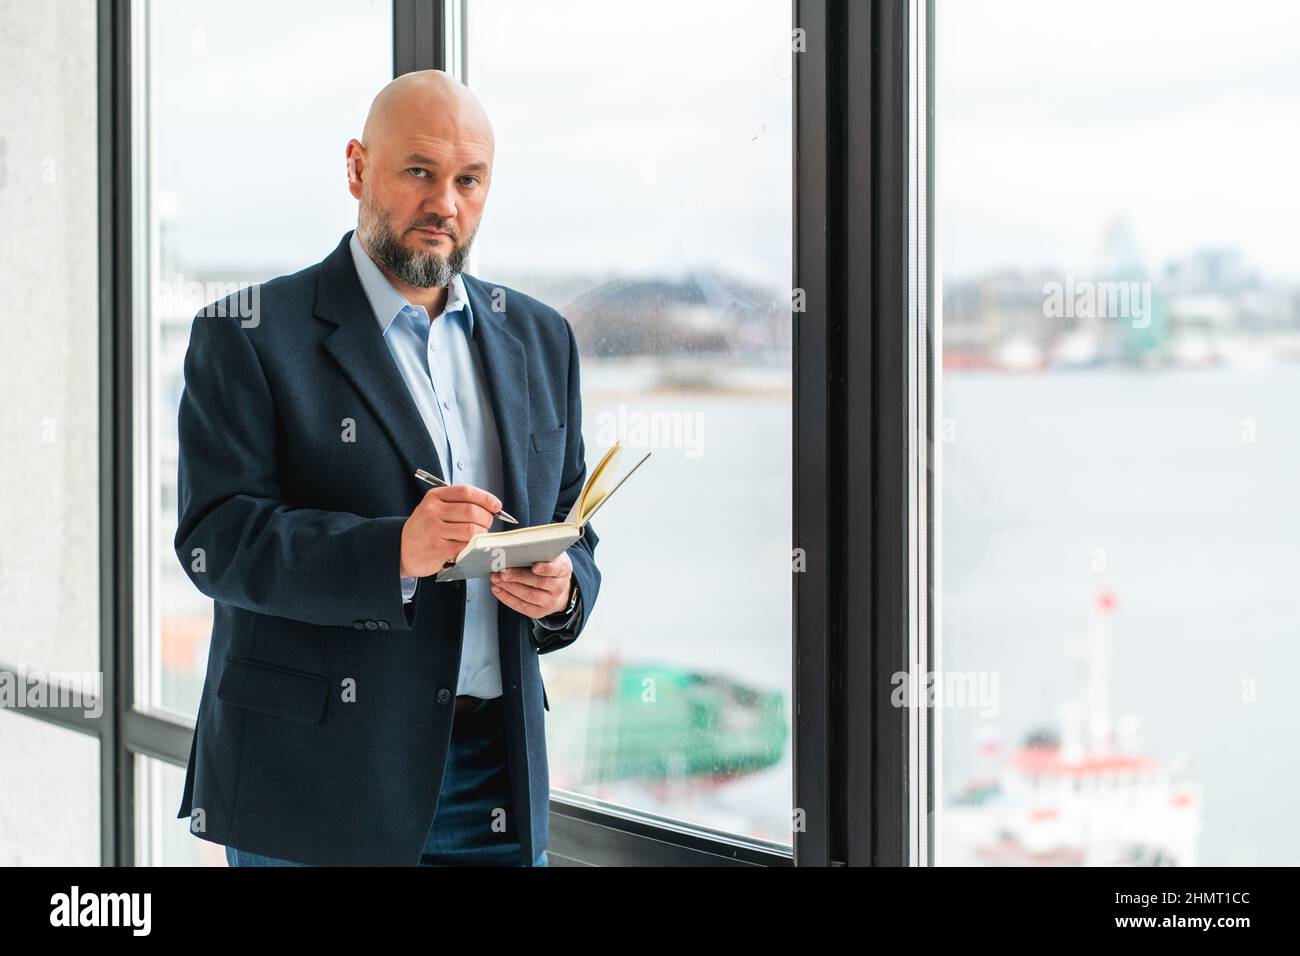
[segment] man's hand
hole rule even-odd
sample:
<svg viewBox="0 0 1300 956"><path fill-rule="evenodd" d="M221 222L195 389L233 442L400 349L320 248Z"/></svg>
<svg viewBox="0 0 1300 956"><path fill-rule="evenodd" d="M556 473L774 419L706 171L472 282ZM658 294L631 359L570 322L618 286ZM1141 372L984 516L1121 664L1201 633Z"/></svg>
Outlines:
<svg viewBox="0 0 1300 956"><path fill-rule="evenodd" d="M570 600L572 576L572 563L567 551L547 562L536 562L530 567L509 568L490 574L492 593L505 605L529 618L536 619L567 609Z"/></svg>
<svg viewBox="0 0 1300 956"><path fill-rule="evenodd" d="M447 562L453 561L473 536L490 528L496 512L501 510L503 502L485 490L464 484L430 488L409 516L402 529L400 555L400 576L405 577L424 577L440 571Z"/></svg>

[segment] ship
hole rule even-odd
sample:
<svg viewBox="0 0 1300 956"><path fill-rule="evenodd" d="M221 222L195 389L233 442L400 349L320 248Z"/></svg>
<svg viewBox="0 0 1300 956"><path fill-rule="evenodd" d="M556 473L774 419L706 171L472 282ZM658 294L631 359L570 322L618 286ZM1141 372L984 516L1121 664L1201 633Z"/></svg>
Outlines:
<svg viewBox="0 0 1300 956"><path fill-rule="evenodd" d="M1033 728L1013 747L1005 747L997 735L987 735L977 744L977 768L942 805L938 822L941 829L940 862L946 865L995 866L1197 866L1201 830L1202 794L1198 783L1185 779L1189 761L1183 753L1165 761L1145 752L1138 734L1139 718L1129 714L1113 724L1109 721L1106 678L1107 626L1116 604L1114 594L1105 589L1097 595L1083 656L1085 662L1077 699L1060 706L1057 725Z"/></svg>
<svg viewBox="0 0 1300 956"><path fill-rule="evenodd" d="M783 692L761 689L719 675L652 661L627 662L612 654L596 660L557 654L543 662L543 678L549 699L547 729L552 785L560 789L585 789L594 784L633 782L653 790L655 785L690 780L698 786L715 787L776 766L783 758L790 733Z"/></svg>

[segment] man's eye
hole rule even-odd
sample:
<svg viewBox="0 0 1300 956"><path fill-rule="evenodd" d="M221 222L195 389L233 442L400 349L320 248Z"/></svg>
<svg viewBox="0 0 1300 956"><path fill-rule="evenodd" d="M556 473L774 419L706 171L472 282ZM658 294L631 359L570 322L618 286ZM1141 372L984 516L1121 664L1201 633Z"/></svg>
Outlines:
<svg viewBox="0 0 1300 956"><path fill-rule="evenodd" d="M428 172L422 168L416 167L411 167L413 168L408 168L408 172L414 173L425 174Z"/></svg>
<svg viewBox="0 0 1300 956"><path fill-rule="evenodd" d="M476 184L478 181L478 177L468 176L464 176L461 180L468 180L472 183Z"/></svg>

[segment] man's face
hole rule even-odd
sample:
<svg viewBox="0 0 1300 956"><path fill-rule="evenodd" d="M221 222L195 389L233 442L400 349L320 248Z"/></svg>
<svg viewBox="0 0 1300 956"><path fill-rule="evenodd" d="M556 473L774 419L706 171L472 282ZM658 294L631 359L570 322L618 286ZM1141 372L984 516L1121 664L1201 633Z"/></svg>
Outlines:
<svg viewBox="0 0 1300 956"><path fill-rule="evenodd" d="M365 247L381 266L405 283L419 288L444 287L463 269L482 214L490 182L491 150L489 144L465 138L455 143L438 136L429 134L402 138L395 149L386 144L367 150L363 161L357 161L361 180L350 185L359 202L358 234Z"/></svg>

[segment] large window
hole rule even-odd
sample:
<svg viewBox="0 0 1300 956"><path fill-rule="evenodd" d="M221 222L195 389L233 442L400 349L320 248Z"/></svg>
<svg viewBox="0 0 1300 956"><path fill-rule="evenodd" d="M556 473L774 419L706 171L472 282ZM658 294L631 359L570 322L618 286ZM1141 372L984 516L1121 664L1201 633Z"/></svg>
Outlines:
<svg viewBox="0 0 1300 956"><path fill-rule="evenodd" d="M480 96L498 133L494 182L470 272L538 296L574 323L583 357L584 431L590 461L618 436L655 454L599 519L604 587L590 628L574 647L542 659L549 699L548 740L553 788L607 807L645 812L781 847L791 844L791 83L789 2L687 8L694 28L683 35L671 16L591 4L562 11L527 3L445 4L447 56ZM359 133L372 97L393 75L394 32L411 27L388 2L313 4L310 18L294 5L135 2L133 135L136 425L135 706L168 722L192 720L203 686L212 604L191 586L174 558L177 407L190 322L198 308L231 290L319 261L355 223L355 205L339 176L343 144ZM134 759L138 861L189 860L174 841L168 769L143 755ZM548 35L573 53L561 61L546 52ZM588 83L592 71L629 82Z"/></svg>
<svg viewBox="0 0 1300 956"><path fill-rule="evenodd" d="M392 4L383 0L332 0L305 5L177 0L137 2L132 12L135 73L133 124L136 428L135 707L168 721L192 723L204 682L213 604L187 580L172 548L177 518L177 412L183 384L182 365L193 317L204 305L236 289L301 268L324 257L355 224L355 204L341 175L344 145L361 130L372 96L392 78ZM185 820L176 821L184 770L139 755L133 759L137 864L225 864L225 855L187 833Z"/></svg>
<svg viewBox="0 0 1300 956"><path fill-rule="evenodd" d="M1286 825L1297 777L1287 676L1299 662L1294 574L1300 547L1300 505L1294 478L1300 463L1300 273L1292 227L1300 212L1293 171L1300 163L1300 135L1294 122L1300 78L1294 47L1300 13L1287 3L1065 3L939 0L935 13L937 217L943 348L935 454L940 458L942 655L950 706L943 707L938 862L960 864L1294 864L1300 861L1300 833Z"/></svg>
<svg viewBox="0 0 1300 956"><path fill-rule="evenodd" d="M1300 553L1300 508L1290 486L1300 460L1300 278L1286 230L1298 209L1295 36L1300 12L1259 0L1232 9L1206 3L731 0L649 7L582 0L365 0L277 3L181 1L6 3L1 70L44 82L0 84L1 418L11 505L0 514L0 670L40 669L50 687L106 676L103 700L0 714L0 757L38 790L0 786L0 844L11 862L224 863L175 818L208 651L212 604L190 585L174 557L177 402L192 315L230 290L319 261L356 222L340 162L375 93L397 72L446 66L477 92L497 130L495 180L467 271L555 305L579 337L588 461L618 438L654 454L596 520L603 591L581 640L543 658L555 858L598 864L1286 864L1300 861L1286 800L1295 780L1284 679L1296 657L1291 569Z"/></svg>
<svg viewBox="0 0 1300 956"><path fill-rule="evenodd" d="M182 365L193 317L203 306L229 292L301 268L324 257L355 224L355 202L340 179L345 143L359 132L374 94L392 78L392 7L381 0L313 2L308 17L300 4L269 4L248 0L215 4L201 0L172 0L136 5L135 219L137 426L137 604L136 705L191 716L197 711L206 666L212 603L188 581L172 549L177 517L177 412L183 384Z"/></svg>
<svg viewBox="0 0 1300 956"><path fill-rule="evenodd" d="M497 133L493 183L470 271L485 279L529 293L556 307L574 326L582 358L583 434L590 462L619 437L653 455L596 520L603 581L597 607L579 642L540 661L551 704L547 732L552 786L560 797L578 797L779 844L791 843L791 4L786 0L642 4L468 2L464 79L484 104Z"/></svg>

